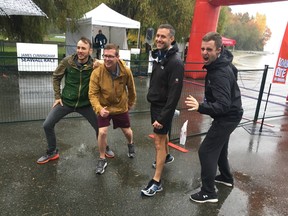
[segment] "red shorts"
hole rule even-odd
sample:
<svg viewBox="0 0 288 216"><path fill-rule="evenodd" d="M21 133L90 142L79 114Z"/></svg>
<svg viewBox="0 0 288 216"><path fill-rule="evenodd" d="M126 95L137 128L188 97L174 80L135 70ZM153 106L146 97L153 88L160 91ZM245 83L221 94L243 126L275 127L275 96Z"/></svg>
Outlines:
<svg viewBox="0 0 288 216"><path fill-rule="evenodd" d="M113 124L113 129L120 128L129 128L130 126L130 119L127 111L124 113L114 115L110 115L106 117L100 117L102 116L98 115L98 126L99 128L104 127L110 126L110 121L112 118Z"/></svg>

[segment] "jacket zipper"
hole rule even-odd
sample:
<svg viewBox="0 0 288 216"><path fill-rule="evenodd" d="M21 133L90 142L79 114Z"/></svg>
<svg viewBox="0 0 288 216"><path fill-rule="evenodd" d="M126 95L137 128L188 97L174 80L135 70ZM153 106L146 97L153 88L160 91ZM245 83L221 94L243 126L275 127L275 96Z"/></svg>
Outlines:
<svg viewBox="0 0 288 216"><path fill-rule="evenodd" d="M78 99L75 105L75 110L77 108L80 100L80 96L82 85L82 78L81 73L82 75L82 69L81 69L79 74L80 78L80 82L78 92Z"/></svg>

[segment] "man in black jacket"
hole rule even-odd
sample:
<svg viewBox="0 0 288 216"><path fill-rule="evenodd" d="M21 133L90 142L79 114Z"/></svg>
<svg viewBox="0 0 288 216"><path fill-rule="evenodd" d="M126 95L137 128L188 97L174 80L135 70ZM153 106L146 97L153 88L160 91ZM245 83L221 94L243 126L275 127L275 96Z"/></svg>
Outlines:
<svg viewBox="0 0 288 216"><path fill-rule="evenodd" d="M233 187L233 177L231 173L227 156L228 154L228 144L230 135L238 125L241 120L243 113L241 98L241 94L236 79L236 68L232 66L233 55L222 46L222 38L217 32L209 32L202 38L201 51L202 57L204 61L204 68L207 70L207 74L205 78L205 99L201 104L192 96L187 97L185 103L192 110L198 111L200 113L210 115L213 119L212 124L208 131L206 136L201 145L198 152L201 166L201 174L202 186L200 192L190 195L191 200L199 203L212 202L218 202L218 198L215 189L215 182L223 184L230 187ZM217 163L221 174L216 176L217 168Z"/></svg>
<svg viewBox="0 0 288 216"><path fill-rule="evenodd" d="M107 38L106 37L102 32L102 30L99 30L97 35L96 36L94 40L95 42L96 53L96 57L97 59L101 59L101 49L103 49L107 42Z"/></svg>
<svg viewBox="0 0 288 216"><path fill-rule="evenodd" d="M170 24L161 24L158 28L155 40L157 50L153 51L153 57L154 59L152 72L147 98L151 105L150 109L151 113L151 121L153 128L156 153L156 162L152 166L156 168L154 176L147 186L141 191L144 196L152 196L156 194L156 192L163 190L161 182L161 176L163 169L165 163L173 162L174 158L168 152L168 133L171 127L172 120L179 98L180 98L183 84L184 70L184 66L179 54L178 53L178 48L175 41L175 30Z"/></svg>

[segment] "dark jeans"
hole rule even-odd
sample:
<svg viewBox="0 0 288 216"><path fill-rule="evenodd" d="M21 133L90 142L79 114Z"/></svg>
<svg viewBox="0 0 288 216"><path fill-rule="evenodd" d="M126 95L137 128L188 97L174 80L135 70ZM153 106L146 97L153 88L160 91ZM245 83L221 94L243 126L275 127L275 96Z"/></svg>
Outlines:
<svg viewBox="0 0 288 216"><path fill-rule="evenodd" d="M96 57L97 59L101 59L101 48L97 48L96 51Z"/></svg>
<svg viewBox="0 0 288 216"><path fill-rule="evenodd" d="M201 174L202 186L201 190L209 194L215 194L215 182L214 182L217 171L217 165L219 166L219 170L222 176L228 180L233 180L233 177L230 171L230 168L228 160L228 146L230 135L235 129L238 125L240 121L232 122L223 121L219 120L214 120L211 126L208 131L208 132L201 145L198 152L201 166Z"/></svg>
<svg viewBox="0 0 288 216"><path fill-rule="evenodd" d="M53 152L56 148L56 141L55 130L54 128L56 124L57 123L65 116L69 114L69 113L76 112L80 114L88 120L88 121L94 129L96 133L96 137L98 137L98 129L97 116L94 111L93 112L92 106L88 106L79 108L70 107L63 104L63 107L59 104L53 108L49 113L43 124L43 126L45 133L48 145L48 149L47 152Z"/></svg>

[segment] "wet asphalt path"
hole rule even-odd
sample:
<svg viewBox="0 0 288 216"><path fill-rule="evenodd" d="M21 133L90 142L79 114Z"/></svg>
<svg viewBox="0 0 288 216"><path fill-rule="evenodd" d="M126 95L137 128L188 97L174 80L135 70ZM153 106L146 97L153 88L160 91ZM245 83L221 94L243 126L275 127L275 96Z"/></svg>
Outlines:
<svg viewBox="0 0 288 216"><path fill-rule="evenodd" d="M288 132L288 116L265 121L271 125L265 126L262 134L250 134L251 125L238 127L231 136L229 151L229 156L231 167L235 177L235 186L231 189L221 185L216 185L218 190L219 202L215 204L197 204L190 201L189 197L200 185L200 167L197 151L203 136L198 136L188 139L185 147L190 151L186 154L171 148L171 153L175 156L175 161L165 167L163 175L163 191L150 198L140 196L140 191L153 176L154 170L151 165L155 157L153 140L147 136L152 132L149 115L144 113L131 115L137 154L135 159L128 159L126 141L120 130L110 130L108 141L117 156L113 159L108 159L108 165L103 175L95 175L95 168L98 155L94 132L87 121L81 118L66 119L61 121L56 127L60 159L44 165L37 165L36 160L45 152L46 144L41 121L5 124L0 124L1 143L0 162L0 215L36 215L110 215L133 215L144 216L155 215L159 216L166 215L186 216L191 215L219 215L280 216L288 214L288 189L287 185L288 171ZM260 128L257 124L256 131Z"/></svg>

